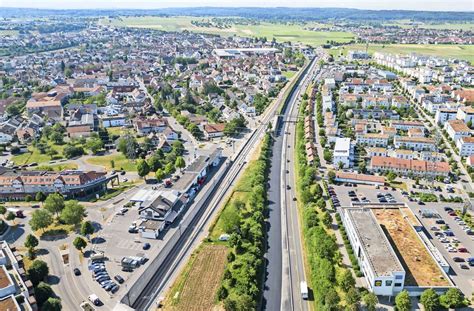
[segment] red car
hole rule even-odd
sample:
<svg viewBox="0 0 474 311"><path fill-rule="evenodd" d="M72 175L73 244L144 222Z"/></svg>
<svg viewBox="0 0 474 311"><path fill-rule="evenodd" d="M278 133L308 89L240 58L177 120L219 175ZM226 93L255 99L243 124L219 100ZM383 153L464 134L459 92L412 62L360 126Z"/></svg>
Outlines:
<svg viewBox="0 0 474 311"><path fill-rule="evenodd" d="M461 253L468 253L468 250L466 249L467 248L462 247L458 248L458 251Z"/></svg>
<svg viewBox="0 0 474 311"><path fill-rule="evenodd" d="M452 216L453 216L453 217L458 215L454 212L451 212L447 215Z"/></svg>

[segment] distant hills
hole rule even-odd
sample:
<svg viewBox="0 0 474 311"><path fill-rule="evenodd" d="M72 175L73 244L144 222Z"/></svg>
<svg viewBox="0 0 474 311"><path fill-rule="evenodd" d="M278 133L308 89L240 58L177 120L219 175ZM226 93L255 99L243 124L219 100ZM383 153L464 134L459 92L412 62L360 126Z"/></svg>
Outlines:
<svg viewBox="0 0 474 311"><path fill-rule="evenodd" d="M472 22L474 19L474 12L446 12L395 10L367 10L336 8L291 8L277 7L273 8L227 7L220 8L216 7L195 7L193 8L173 8L144 10L140 9L114 9L106 10L102 9L80 10L27 9L13 8L1 8L0 13L0 17L26 17L65 16L83 17L106 16L124 16L145 15L168 16L184 15L189 16L205 16L240 17L260 19L286 21L295 20L318 21L337 20L360 21L410 20L417 21L434 22L447 21L456 22L463 21Z"/></svg>

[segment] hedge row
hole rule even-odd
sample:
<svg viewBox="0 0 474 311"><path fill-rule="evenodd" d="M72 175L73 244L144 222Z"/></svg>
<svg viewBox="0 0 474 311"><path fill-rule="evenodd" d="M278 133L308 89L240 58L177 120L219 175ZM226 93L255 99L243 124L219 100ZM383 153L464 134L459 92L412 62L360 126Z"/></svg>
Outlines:
<svg viewBox="0 0 474 311"><path fill-rule="evenodd" d="M272 139L268 133L264 138L261 153L256 165L252 167L252 180L250 180L252 191L247 195L249 196L246 204L242 204L238 210L240 221L237 227L231 235L229 240L229 244L232 249L227 258L227 265L223 277L221 285L217 293L217 299L223 302L225 310L229 311L238 310L256 310L262 293L262 276L264 272L265 215L267 211L267 184L270 166Z"/></svg>

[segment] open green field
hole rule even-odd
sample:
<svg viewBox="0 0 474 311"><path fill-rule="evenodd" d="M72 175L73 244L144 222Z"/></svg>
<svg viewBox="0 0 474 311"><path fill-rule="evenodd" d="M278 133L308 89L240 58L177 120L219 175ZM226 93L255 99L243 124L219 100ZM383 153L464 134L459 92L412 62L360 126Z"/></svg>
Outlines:
<svg viewBox="0 0 474 311"><path fill-rule="evenodd" d="M320 32L305 30L303 25L264 22L258 25L234 25L230 28L223 29L215 27L198 27L191 24L191 20L199 21L206 18L180 17L163 17L146 16L142 17L125 17L114 19L103 19L99 21L103 24L124 27L147 28L166 31L189 31L203 33L216 34L224 36L231 36L236 35L246 37L266 37L269 41L273 38L280 42L288 41L299 42L310 45L320 45L332 40L339 42L348 42L354 38L354 34L347 32Z"/></svg>
<svg viewBox="0 0 474 311"><path fill-rule="evenodd" d="M474 24L472 23L417 23L416 26L420 28L431 29L435 29L464 30L462 31L474 30ZM407 20L402 20L398 21L389 23L385 23L384 25L391 26L398 26L404 28L412 28L415 26L411 21Z"/></svg>
<svg viewBox="0 0 474 311"><path fill-rule="evenodd" d="M86 161L91 164L96 165L102 166L108 171L109 171L115 168L117 170L122 169L126 171L136 171L136 164L130 160L126 158L123 154L119 153L115 153L117 154L102 156L95 156L87 159ZM112 159L114 162L114 168L112 168L111 163Z"/></svg>
<svg viewBox="0 0 474 311"><path fill-rule="evenodd" d="M11 160L17 165L21 165L33 163L44 164L48 164L52 159L49 155L45 154L41 154L39 150L31 145L28 148L29 152L13 156ZM64 157L62 155L65 145L58 145L48 142L48 145L58 153L54 157L55 159Z"/></svg>
<svg viewBox="0 0 474 311"><path fill-rule="evenodd" d="M397 54L407 54L414 53L433 56L437 56L447 58L456 58L466 60L474 64L474 45L432 45L422 44L418 45L414 44L390 44L386 45L380 44L370 44L368 49L369 53L373 53L377 51L381 52ZM354 44L352 45L344 46L337 49L328 50L330 53L334 55L346 54L348 50L365 50L365 44Z"/></svg>
<svg viewBox="0 0 474 311"><path fill-rule="evenodd" d="M20 33L16 30L2 30L4 29L0 30L0 36L16 36Z"/></svg>

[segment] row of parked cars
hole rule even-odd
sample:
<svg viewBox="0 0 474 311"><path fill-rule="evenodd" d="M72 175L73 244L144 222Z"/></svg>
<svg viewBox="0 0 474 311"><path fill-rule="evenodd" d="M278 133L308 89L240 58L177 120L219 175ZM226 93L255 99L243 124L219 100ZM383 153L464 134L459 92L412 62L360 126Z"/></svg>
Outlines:
<svg viewBox="0 0 474 311"><path fill-rule="evenodd" d="M92 263L91 268L93 272L93 274L94 280L98 282L104 290L109 291L112 293L114 293L118 291L120 287L118 284L111 280L111 279L106 269L105 264L103 260L99 260L101 261L96 261ZM114 277L114 278L117 282L121 284L125 280L120 276L118 275Z"/></svg>
<svg viewBox="0 0 474 311"><path fill-rule="evenodd" d="M384 193L378 192L377 195L377 199L378 199L380 203L397 203L397 202L394 198L392 194L388 193Z"/></svg>
<svg viewBox="0 0 474 311"><path fill-rule="evenodd" d="M444 211L448 213L449 216L454 217L454 220L461 228L467 235L474 235L474 231L463 221L461 217L459 217L457 213L452 208L448 207L444 207Z"/></svg>
<svg viewBox="0 0 474 311"><path fill-rule="evenodd" d="M328 192L332 201L334 207L336 208L341 206L340 202L334 189L332 186L329 186L328 188Z"/></svg>

